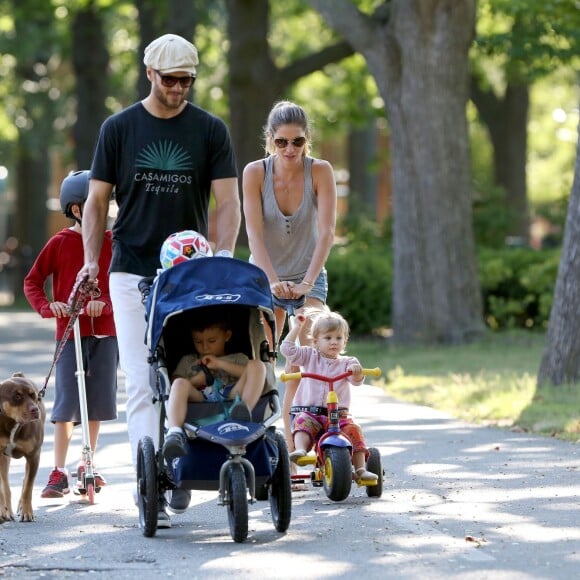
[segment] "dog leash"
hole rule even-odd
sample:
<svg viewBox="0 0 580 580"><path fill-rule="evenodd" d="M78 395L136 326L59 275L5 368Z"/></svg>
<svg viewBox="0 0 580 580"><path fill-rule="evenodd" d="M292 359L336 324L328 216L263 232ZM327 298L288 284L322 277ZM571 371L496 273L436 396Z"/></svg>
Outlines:
<svg viewBox="0 0 580 580"><path fill-rule="evenodd" d="M58 360L71 333L75 322L88 300L97 298L102 294L99 289L97 280L91 281L86 277L75 283L67 302L67 308L70 315L69 321L62 337L59 343L54 357L43 387L39 392L39 398L43 398L45 394L48 382L55 365Z"/></svg>

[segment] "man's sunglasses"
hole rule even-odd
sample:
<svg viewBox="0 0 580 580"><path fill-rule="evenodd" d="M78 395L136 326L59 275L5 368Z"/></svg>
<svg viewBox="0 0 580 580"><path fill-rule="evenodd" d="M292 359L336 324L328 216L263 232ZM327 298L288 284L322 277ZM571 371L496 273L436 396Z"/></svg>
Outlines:
<svg viewBox="0 0 580 580"><path fill-rule="evenodd" d="M174 87L178 82L182 88L188 88L192 86L196 78L194 75L179 77L169 75L165 75L161 74L158 70L155 70L159 77L163 86L168 87Z"/></svg>
<svg viewBox="0 0 580 580"><path fill-rule="evenodd" d="M287 147L289 143L298 148L304 146L306 142L306 137L302 136L291 140L284 138L278 138L274 139L274 143L277 148L283 149Z"/></svg>

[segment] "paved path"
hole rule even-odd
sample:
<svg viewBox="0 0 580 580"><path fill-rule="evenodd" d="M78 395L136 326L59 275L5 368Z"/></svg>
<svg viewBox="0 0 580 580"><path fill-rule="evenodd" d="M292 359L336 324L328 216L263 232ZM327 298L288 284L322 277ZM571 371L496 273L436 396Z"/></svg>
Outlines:
<svg viewBox="0 0 580 580"><path fill-rule="evenodd" d="M235 544L229 534L225 508L216 505L216 492L195 492L189 511L173 518L172 530L160 530L154 538L143 538L131 497L134 482L124 419L124 395L121 376L118 421L104 424L99 451L100 465L110 484L90 507L73 496L60 500L43 500L38 497L52 467L52 425L48 422L41 466L33 495L37 522L0 524L0 576L7 578L53 578L89 576L93 579L178 577L224 579L286 578L435 579L570 579L580 576L580 447L573 444L463 424L428 408L399 403L371 385L356 390L354 411L363 425L370 444L380 449L386 471L385 491L381 499L368 499L363 489L355 489L343 503L329 502L320 488L293 493L293 516L289 532L282 535L273 530L267 501L250 505L250 531L247 543ZM0 314L0 378L20 369L42 386L53 356L53 325L30 313ZM13 459L11 477L14 497L18 496L24 463ZM72 466L80 453L80 430L76 430L69 456ZM54 381L50 380L46 401L51 404Z"/></svg>

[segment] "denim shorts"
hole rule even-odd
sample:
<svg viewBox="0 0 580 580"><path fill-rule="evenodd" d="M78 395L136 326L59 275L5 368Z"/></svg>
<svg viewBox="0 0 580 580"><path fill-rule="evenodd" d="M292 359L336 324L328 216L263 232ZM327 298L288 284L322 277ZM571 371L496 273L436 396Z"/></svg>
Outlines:
<svg viewBox="0 0 580 580"><path fill-rule="evenodd" d="M314 283L314 285L307 297L319 300L325 305L328 292L327 270L323 268ZM294 299L287 300L279 299L273 296L274 307L283 308L292 313L297 309L303 306L306 298ZM283 281L291 281L298 285L303 279L301 276L300 278L286 279Z"/></svg>

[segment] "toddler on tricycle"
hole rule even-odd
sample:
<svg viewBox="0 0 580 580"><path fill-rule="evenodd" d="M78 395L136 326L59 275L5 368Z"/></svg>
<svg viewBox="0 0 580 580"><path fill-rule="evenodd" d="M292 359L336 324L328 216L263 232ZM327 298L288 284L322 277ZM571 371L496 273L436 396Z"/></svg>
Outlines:
<svg viewBox="0 0 580 580"><path fill-rule="evenodd" d="M326 493L331 500L340 501L348 496L353 478L359 485L367 486L368 496L380 496L382 492L382 470L378 450L368 450L361 427L353 419L349 411L351 398L350 385L356 386L363 383L365 375L380 375L380 369L369 370L363 369L357 358L343 354L348 340L349 325L340 314L326 310L308 311L297 317L296 322L281 345L281 352L291 364L299 366L304 370L300 373L285 375L281 379L300 378L301 382L292 403L293 424L292 431L295 449L290 455L290 460L299 465L315 463L323 481ZM312 317L311 333L313 346L300 346L296 344L296 339L308 316ZM314 445L316 458L307 453Z"/></svg>

